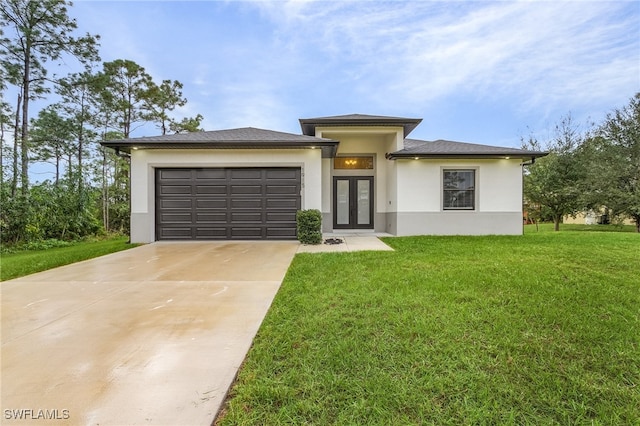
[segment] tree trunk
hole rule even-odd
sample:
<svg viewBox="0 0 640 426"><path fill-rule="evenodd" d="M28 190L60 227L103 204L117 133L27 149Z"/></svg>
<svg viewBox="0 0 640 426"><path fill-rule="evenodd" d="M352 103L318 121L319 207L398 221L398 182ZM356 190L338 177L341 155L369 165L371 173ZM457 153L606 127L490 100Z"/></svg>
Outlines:
<svg viewBox="0 0 640 426"><path fill-rule="evenodd" d="M103 226L106 232L109 232L108 207L109 209L108 200L108 191L107 162L107 155L106 148L102 147L103 154L102 173L102 198L103 220Z"/></svg>
<svg viewBox="0 0 640 426"><path fill-rule="evenodd" d="M15 198L17 190L18 178L18 159L20 127L20 115L22 99L22 93L19 92L17 102L16 113L14 129L14 137L13 160L12 181L11 192L12 198Z"/></svg>
<svg viewBox="0 0 640 426"><path fill-rule="evenodd" d="M61 158L61 154L57 152L56 151L56 155L55 174L55 186L58 187L59 185L59 175Z"/></svg>
<svg viewBox="0 0 640 426"><path fill-rule="evenodd" d="M83 156L84 134L85 107L85 93L83 87L83 91L81 95L80 108L80 120L78 126L78 152L77 156L78 166L78 194L81 194L83 189Z"/></svg>
<svg viewBox="0 0 640 426"><path fill-rule="evenodd" d="M554 216L554 231L559 231L560 229L560 224L562 216L561 215L558 215Z"/></svg>
<svg viewBox="0 0 640 426"><path fill-rule="evenodd" d="M4 128L4 122L3 118L1 122L0 120L0 188L2 188L4 183Z"/></svg>
<svg viewBox="0 0 640 426"><path fill-rule="evenodd" d="M27 39L27 45L25 51L24 71L23 82L22 117L21 142L21 187L23 196L27 197L29 184L28 167L29 162L28 155L28 111L29 101L30 79L30 52L31 48L29 39Z"/></svg>
<svg viewBox="0 0 640 426"><path fill-rule="evenodd" d="M71 152L70 151L67 155L68 167L67 174L67 178L70 184L73 180L73 165L72 167L73 156Z"/></svg>

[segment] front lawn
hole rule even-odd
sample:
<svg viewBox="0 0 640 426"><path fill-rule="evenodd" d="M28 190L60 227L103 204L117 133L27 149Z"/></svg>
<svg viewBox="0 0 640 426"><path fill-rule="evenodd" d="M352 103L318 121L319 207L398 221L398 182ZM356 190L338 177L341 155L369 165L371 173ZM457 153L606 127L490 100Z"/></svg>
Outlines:
<svg viewBox="0 0 640 426"><path fill-rule="evenodd" d="M2 281L23 276L72 263L127 249L136 246L131 244L127 243L128 237L117 237L95 241L89 241L73 243L68 246L52 248L44 250L26 250L13 253L2 253L0 256L0 281Z"/></svg>
<svg viewBox="0 0 640 426"><path fill-rule="evenodd" d="M342 425L485 424L639 424L640 415L640 235L632 233L587 232L527 232L523 237L420 237L384 239L396 252L297 254L267 316L217 422L221 425L288 424Z"/></svg>

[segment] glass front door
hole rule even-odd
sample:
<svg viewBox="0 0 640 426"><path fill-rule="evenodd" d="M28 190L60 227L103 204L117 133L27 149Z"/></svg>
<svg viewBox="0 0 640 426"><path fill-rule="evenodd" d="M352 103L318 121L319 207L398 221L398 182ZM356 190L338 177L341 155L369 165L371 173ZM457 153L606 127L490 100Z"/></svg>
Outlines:
<svg viewBox="0 0 640 426"><path fill-rule="evenodd" d="M339 229L373 229L373 177L357 177L334 177L334 195L333 199L334 213L334 228Z"/></svg>

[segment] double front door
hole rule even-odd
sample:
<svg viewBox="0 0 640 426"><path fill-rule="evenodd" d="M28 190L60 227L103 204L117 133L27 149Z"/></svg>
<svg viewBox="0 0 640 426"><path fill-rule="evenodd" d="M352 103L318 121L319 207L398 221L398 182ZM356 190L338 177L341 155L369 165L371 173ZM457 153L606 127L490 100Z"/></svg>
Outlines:
<svg viewBox="0 0 640 426"><path fill-rule="evenodd" d="M373 220L373 177L368 176L364 177L358 176L342 176L338 177L334 177L333 198L334 229L373 229L374 225Z"/></svg>

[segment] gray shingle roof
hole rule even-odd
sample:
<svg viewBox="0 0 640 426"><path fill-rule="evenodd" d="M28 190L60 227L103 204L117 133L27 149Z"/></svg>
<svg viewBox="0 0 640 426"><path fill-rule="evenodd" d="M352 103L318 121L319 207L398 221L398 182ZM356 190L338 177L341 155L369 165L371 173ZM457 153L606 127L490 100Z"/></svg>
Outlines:
<svg viewBox="0 0 640 426"><path fill-rule="evenodd" d="M301 135L249 127L244 128L166 135L114 140L102 142L103 146L110 147L127 153L136 148L167 149L279 149L316 147L322 149L322 156L326 158L335 156L339 141L307 135ZM519 158L535 158L545 156L546 152L531 151L514 148L500 147L443 140L429 141L413 139L404 139L404 149L387 154L387 158L392 159L417 157L422 158L501 158L508 156ZM412 129L420 123L421 119L409 119L403 118L352 114L342 116L324 117L313 119L301 119L300 122L304 129L306 125L312 126L315 134L315 125L359 125L363 126L400 125L407 125Z"/></svg>
<svg viewBox="0 0 640 426"><path fill-rule="evenodd" d="M315 135L315 127L322 126L402 126L404 129L404 136L406 136L421 123L422 119L397 117L373 115L357 114L344 115L299 119L303 134L308 135Z"/></svg>
<svg viewBox="0 0 640 426"><path fill-rule="evenodd" d="M208 149L217 149L234 148L238 149L263 148L302 148L315 146L323 149L323 156L333 156L339 142L334 140L304 135L300 135L248 127L235 129L197 132L114 140L102 142L102 145L123 151L128 153L133 148L174 149L176 148L191 149L203 148Z"/></svg>
<svg viewBox="0 0 640 426"><path fill-rule="evenodd" d="M458 158L462 157L489 158L500 158L508 156L519 158L535 158L547 155L546 152L531 151L514 148L492 146L444 140L428 141L412 139L405 139L404 144L404 149L388 154L387 157L391 159L416 157L425 158Z"/></svg>

